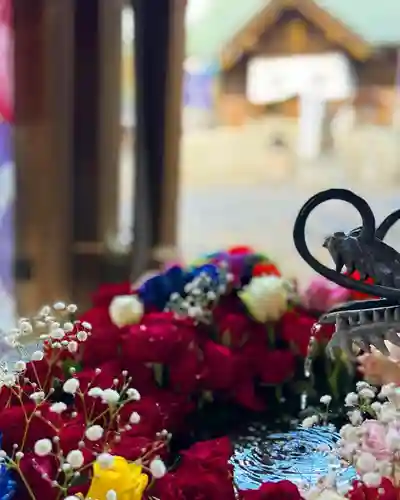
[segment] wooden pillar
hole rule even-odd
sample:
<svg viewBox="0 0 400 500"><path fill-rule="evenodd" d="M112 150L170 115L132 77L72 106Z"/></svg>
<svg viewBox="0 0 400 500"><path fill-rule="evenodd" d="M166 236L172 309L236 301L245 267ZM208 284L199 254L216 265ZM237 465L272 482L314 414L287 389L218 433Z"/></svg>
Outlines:
<svg viewBox="0 0 400 500"><path fill-rule="evenodd" d="M176 230L178 187L179 143L181 128L181 95L184 43L184 20L185 2L181 0L136 0L134 4L135 14L135 64L136 86L136 135L135 168L136 176L135 187L134 226L133 279L157 265L176 243Z"/></svg>
<svg viewBox="0 0 400 500"><path fill-rule="evenodd" d="M99 52L100 56L99 73L99 135L98 146L99 154L98 158L99 168L99 197L100 201L98 209L99 221L99 237L102 250L102 272L101 279L105 281L113 281L126 280L130 270L129 255L118 253L118 233L120 170L120 155L122 139L121 120L122 78L122 12L126 0L99 0Z"/></svg>
<svg viewBox="0 0 400 500"><path fill-rule="evenodd" d="M75 140L74 161L74 240L73 244L74 266L74 296L79 303L85 306L95 288L102 282L109 279L113 272L115 261L110 242L116 236L117 228L119 154L121 139L120 127L121 65L121 20L123 0L77 0L75 16L75 110L74 133ZM126 268L125 275L130 270Z"/></svg>
<svg viewBox="0 0 400 500"><path fill-rule="evenodd" d="M15 50L15 148L17 175L16 240L16 271L17 285L16 290L20 314L30 314L46 302L69 298L71 233L70 218L70 191L71 183L70 172L72 143L71 138L73 54L71 49L73 36L73 0L58 2L51 0L14 0Z"/></svg>

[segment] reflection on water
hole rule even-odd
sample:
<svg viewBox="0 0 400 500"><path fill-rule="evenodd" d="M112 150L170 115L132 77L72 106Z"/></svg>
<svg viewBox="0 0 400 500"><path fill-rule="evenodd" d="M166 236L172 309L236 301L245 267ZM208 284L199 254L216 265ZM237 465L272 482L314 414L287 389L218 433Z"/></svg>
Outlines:
<svg viewBox="0 0 400 500"><path fill-rule="evenodd" d="M268 431L267 426L260 424L255 424L247 428L246 432L234 438L235 450L232 460L234 467L235 480L240 489L257 489L261 483L268 481L276 481L287 479L299 485L315 485L321 475L325 475L330 471L335 470L339 472L339 482L344 483L354 478L355 474L354 469L345 466L335 457L329 454L329 450L333 448L340 436L330 427L315 427L310 429L298 428L285 432Z"/></svg>

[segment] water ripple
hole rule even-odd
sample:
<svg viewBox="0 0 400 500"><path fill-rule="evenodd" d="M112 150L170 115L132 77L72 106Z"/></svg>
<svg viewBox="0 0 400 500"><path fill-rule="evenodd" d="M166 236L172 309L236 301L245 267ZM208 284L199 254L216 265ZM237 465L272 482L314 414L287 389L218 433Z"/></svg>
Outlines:
<svg viewBox="0 0 400 500"><path fill-rule="evenodd" d="M339 459L333 458L329 451L333 449L340 436L330 427L317 427L309 429L297 428L284 432L269 431L264 424L254 424L248 428L246 433L234 438L235 450L231 462L234 466L235 479L239 487L243 489L255 489L262 483L268 481L277 481L286 479L298 484L315 485L320 476L326 474L333 469L338 471L340 483L350 481L354 476L354 470L341 464Z"/></svg>

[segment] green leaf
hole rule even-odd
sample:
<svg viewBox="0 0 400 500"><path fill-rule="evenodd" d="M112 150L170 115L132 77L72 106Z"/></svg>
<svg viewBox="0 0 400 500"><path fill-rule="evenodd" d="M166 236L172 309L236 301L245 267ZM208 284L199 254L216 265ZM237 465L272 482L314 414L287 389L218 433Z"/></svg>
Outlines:
<svg viewBox="0 0 400 500"><path fill-rule="evenodd" d="M267 327L267 331L269 344L270 347L274 347L275 345L275 331L273 326L272 325L268 325Z"/></svg>
<svg viewBox="0 0 400 500"><path fill-rule="evenodd" d="M231 347L232 343L231 335L229 331L227 330L225 331L224 331L221 337L221 341L222 345L227 347Z"/></svg>
<svg viewBox="0 0 400 500"><path fill-rule="evenodd" d="M203 391L202 396L203 397L203 401L209 403L213 403L214 401L214 396L212 391Z"/></svg>
<svg viewBox="0 0 400 500"><path fill-rule="evenodd" d="M62 367L65 378L69 378L71 374L71 368L74 368L76 373L82 371L83 367L81 363L71 359L66 359L63 363Z"/></svg>
<svg viewBox="0 0 400 500"><path fill-rule="evenodd" d="M153 366L153 371L156 383L161 387L163 387L164 379L164 371L163 364L158 363L154 363Z"/></svg>

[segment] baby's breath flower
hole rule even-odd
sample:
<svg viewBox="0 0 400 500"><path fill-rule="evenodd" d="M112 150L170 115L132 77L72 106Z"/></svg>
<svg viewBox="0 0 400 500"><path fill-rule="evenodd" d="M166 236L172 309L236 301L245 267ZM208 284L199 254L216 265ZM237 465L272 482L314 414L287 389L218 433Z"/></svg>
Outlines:
<svg viewBox="0 0 400 500"><path fill-rule="evenodd" d="M35 392L30 395L30 399L31 399L37 403L43 401L45 398L45 393L42 391L39 391Z"/></svg>
<svg viewBox="0 0 400 500"><path fill-rule="evenodd" d="M53 446L51 440L50 440L46 438L44 439L37 440L34 446L34 450L35 454L42 457L46 456L50 454Z"/></svg>
<svg viewBox="0 0 400 500"><path fill-rule="evenodd" d="M66 304L65 303L60 301L61 302L57 302L53 305L53 309L57 311L61 311L65 310L66 306Z"/></svg>
<svg viewBox="0 0 400 500"><path fill-rule="evenodd" d="M15 363L14 367L17 372L22 372L26 370L26 363L24 361L20 360Z"/></svg>
<svg viewBox="0 0 400 500"><path fill-rule="evenodd" d="M66 458L67 463L69 463L73 469L78 469L83 466L84 462L84 457L83 453L79 450L73 450L68 453L68 454Z"/></svg>
<svg viewBox="0 0 400 500"><path fill-rule="evenodd" d="M357 405L358 401L358 396L355 392L351 392L347 394L345 400L345 406L351 407Z"/></svg>
<svg viewBox="0 0 400 500"><path fill-rule="evenodd" d="M86 429L85 435L88 440L93 441L97 441L101 439L104 433L104 429L99 425L92 425Z"/></svg>
<svg viewBox="0 0 400 500"><path fill-rule="evenodd" d="M60 327L59 327L52 329L50 332L50 336L51 338L56 340L60 340L64 338L65 334L64 330Z"/></svg>
<svg viewBox="0 0 400 500"><path fill-rule="evenodd" d="M110 389L105 389L102 394L102 398L104 402L110 405L114 405L117 404L120 398L120 394L116 390Z"/></svg>
<svg viewBox="0 0 400 500"><path fill-rule="evenodd" d="M140 421L140 415L136 412L132 412L129 418L129 422L132 424L138 424Z"/></svg>
<svg viewBox="0 0 400 500"><path fill-rule="evenodd" d="M349 415L350 423L351 421L352 425L357 425L361 424L362 420L363 420L361 412L359 410L355 410L349 413Z"/></svg>
<svg viewBox="0 0 400 500"><path fill-rule="evenodd" d="M75 341L72 341L68 342L68 351L72 353L76 353L78 350L78 343Z"/></svg>
<svg viewBox="0 0 400 500"><path fill-rule="evenodd" d="M130 400L139 401L141 398L140 394L137 390L133 388L129 388L127 391L127 395Z"/></svg>
<svg viewBox="0 0 400 500"><path fill-rule="evenodd" d="M64 331L68 333L73 331L74 330L74 326L73 323L69 322L65 322L67 323L64 323L63 327Z"/></svg>
<svg viewBox="0 0 400 500"><path fill-rule="evenodd" d="M100 467L104 469L108 469L108 468L112 467L112 466L114 462L114 458L111 454L107 453L102 453L100 454L99 454L96 460Z"/></svg>
<svg viewBox="0 0 400 500"><path fill-rule="evenodd" d="M63 387L64 392L71 394L75 394L79 387L79 380L75 378L71 378L64 382Z"/></svg>
<svg viewBox="0 0 400 500"><path fill-rule="evenodd" d="M81 342L85 342L87 340L88 336L87 332L85 331L79 331L77 334L77 339Z"/></svg>
<svg viewBox="0 0 400 500"><path fill-rule="evenodd" d="M44 353L42 351L38 350L37 350L32 353L31 358L32 361L41 361L43 358L44 357Z"/></svg>
<svg viewBox="0 0 400 500"><path fill-rule="evenodd" d="M314 416L306 417L302 422L302 427L306 428L310 428L317 424L319 421L319 417L316 415L312 415Z"/></svg>
<svg viewBox="0 0 400 500"><path fill-rule="evenodd" d="M102 389L98 387L94 387L89 389L88 394L91 397L95 398L99 398L103 396L103 389Z"/></svg>
<svg viewBox="0 0 400 500"><path fill-rule="evenodd" d="M157 479L161 478L166 474L167 470L165 465L163 461L159 458L156 458L151 461L150 466L150 471L153 477Z"/></svg>
<svg viewBox="0 0 400 500"><path fill-rule="evenodd" d="M359 392L359 396L367 400L372 399L375 397L375 393L374 392L371 388L367 387L363 387Z"/></svg>
<svg viewBox="0 0 400 500"><path fill-rule="evenodd" d="M329 395L325 395L321 397L320 400L321 403L327 406L331 403L332 399L333 398Z"/></svg>
<svg viewBox="0 0 400 500"><path fill-rule="evenodd" d="M53 403L50 407L50 411L55 413L60 414L64 412L67 409L67 405L65 403L61 402L55 402L57 403Z"/></svg>

